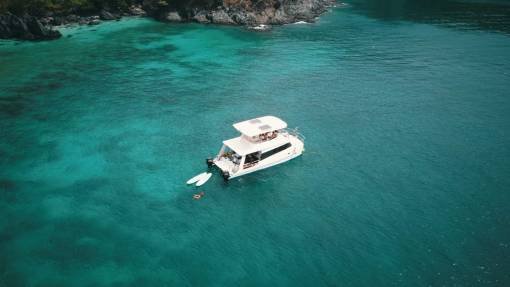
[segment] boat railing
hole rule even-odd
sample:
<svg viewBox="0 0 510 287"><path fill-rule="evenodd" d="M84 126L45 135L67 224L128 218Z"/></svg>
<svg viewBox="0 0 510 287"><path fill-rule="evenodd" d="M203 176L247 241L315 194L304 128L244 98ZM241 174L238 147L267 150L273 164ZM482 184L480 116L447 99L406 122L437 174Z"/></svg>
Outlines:
<svg viewBox="0 0 510 287"><path fill-rule="evenodd" d="M297 127L293 129L284 129L284 133L285 132L293 136L294 136L303 142L305 141L306 137L298 131L298 127Z"/></svg>

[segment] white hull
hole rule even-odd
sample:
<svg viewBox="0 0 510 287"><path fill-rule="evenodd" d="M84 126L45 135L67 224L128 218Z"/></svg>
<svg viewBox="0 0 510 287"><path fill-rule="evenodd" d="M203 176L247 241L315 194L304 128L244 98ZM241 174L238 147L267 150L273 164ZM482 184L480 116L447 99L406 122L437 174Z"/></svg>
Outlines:
<svg viewBox="0 0 510 287"><path fill-rule="evenodd" d="M228 172L229 176L228 178L231 179L277 165L288 161L299 156L303 153L304 149L304 144L302 140L296 136L288 133L280 136L285 138L283 142L287 142L291 144L291 146L281 151L259 161L251 167L242 168L244 164L236 165L231 162L220 157L215 158L213 161L218 168L223 172Z"/></svg>
<svg viewBox="0 0 510 287"><path fill-rule="evenodd" d="M251 173L268 168L276 165L281 164L288 161L301 155L303 153L298 153L300 154L294 154L290 157L285 158L279 161L268 164L264 166L260 166L247 169L230 176L230 179L234 178Z"/></svg>

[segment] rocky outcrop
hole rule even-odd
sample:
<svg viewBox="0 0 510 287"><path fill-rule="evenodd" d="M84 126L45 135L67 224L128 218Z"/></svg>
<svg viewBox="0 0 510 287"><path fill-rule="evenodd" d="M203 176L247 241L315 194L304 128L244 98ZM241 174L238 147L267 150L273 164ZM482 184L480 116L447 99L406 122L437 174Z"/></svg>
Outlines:
<svg viewBox="0 0 510 287"><path fill-rule="evenodd" d="M146 14L146 12L140 7L142 6L133 5L129 7L128 10L127 14L129 15L136 16L145 16Z"/></svg>
<svg viewBox="0 0 510 287"><path fill-rule="evenodd" d="M143 16L148 15L158 20L172 22L188 22L209 23L227 25L244 25L259 30L265 30L270 29L270 25L278 25L300 21L313 22L316 17L327 10L326 9L334 4L335 0L199 0L136 0L136 3L142 3L142 5L135 5L122 8L118 7L112 10L106 7L99 10L96 15L81 16L76 14L76 10L70 10L65 13L55 14L47 11L44 15L37 18L28 15L20 17L9 13L0 16L0 38L8 39L12 38L28 40L43 40L60 38L61 34L50 27L70 24L91 25L96 25L103 21L117 20L126 15Z"/></svg>
<svg viewBox="0 0 510 287"><path fill-rule="evenodd" d="M182 17L180 16L178 12L174 11L166 13L164 20L171 22L180 22L182 21Z"/></svg>
<svg viewBox="0 0 510 287"><path fill-rule="evenodd" d="M210 21L208 17L208 13L205 11L201 11L194 13L194 14L191 18L191 20L196 22L204 24L209 23L210 23Z"/></svg>
<svg viewBox="0 0 510 287"><path fill-rule="evenodd" d="M107 20L105 21L111 20L115 20L120 19L120 15L112 13L103 9L103 10L100 11L99 16L101 20Z"/></svg>
<svg viewBox="0 0 510 287"><path fill-rule="evenodd" d="M56 39L61 37L61 33L48 27L44 25L36 18L28 15L21 17L8 13L0 16L0 38L5 39L15 38L19 39L28 40L45 40Z"/></svg>
<svg viewBox="0 0 510 287"><path fill-rule="evenodd" d="M195 5L196 2L190 1L189 4L173 4L177 1L172 2L163 0L145 0L143 4L144 9L151 15L157 19L164 21L176 22L193 21L200 23L208 23L232 25L245 25L249 26L268 25L276 25L296 22L300 21L313 22L317 16L326 11L326 9L334 4L335 0L266 0L256 1L224 0L220 2L214 2L207 4Z"/></svg>
<svg viewBox="0 0 510 287"><path fill-rule="evenodd" d="M219 8L220 9L214 10L210 13L210 17L209 17L211 22L217 24L231 24L229 25L236 24L236 23L228 13L223 9Z"/></svg>

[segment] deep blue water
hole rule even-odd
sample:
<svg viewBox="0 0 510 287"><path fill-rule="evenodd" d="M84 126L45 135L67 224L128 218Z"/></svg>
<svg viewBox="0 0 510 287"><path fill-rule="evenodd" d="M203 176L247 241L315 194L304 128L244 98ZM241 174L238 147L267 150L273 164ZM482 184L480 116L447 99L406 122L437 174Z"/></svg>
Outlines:
<svg viewBox="0 0 510 287"><path fill-rule="evenodd" d="M91 27L65 29L62 40L36 43L0 41L0 286L510 286L510 9L504 1L475 2L425 1L351 1L350 5L332 10L314 24L277 27L268 33L257 33L234 27L164 24L145 19L127 19ZM223 140L237 135L231 123L266 114L278 115L307 136L305 155L285 164L224 183L218 173L200 189L185 186L185 180L205 170L204 159L218 151ZM204 191L204 199L192 200L193 193Z"/></svg>

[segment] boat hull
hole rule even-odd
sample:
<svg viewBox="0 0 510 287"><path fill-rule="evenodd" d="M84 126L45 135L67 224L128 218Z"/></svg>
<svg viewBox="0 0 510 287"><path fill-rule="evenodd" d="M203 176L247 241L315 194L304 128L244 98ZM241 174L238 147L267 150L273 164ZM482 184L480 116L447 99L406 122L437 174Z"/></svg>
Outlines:
<svg viewBox="0 0 510 287"><path fill-rule="evenodd" d="M246 169L239 172L230 176L229 179L231 179L248 174L275 166L276 165L281 164L297 157L303 154L301 153L297 154L295 154L290 157L286 158L281 160L264 166L260 166Z"/></svg>
<svg viewBox="0 0 510 287"><path fill-rule="evenodd" d="M260 161L255 165L251 167L239 170L234 172L232 166L230 166L218 161L215 161L216 166L223 172L228 172L229 176L228 179L231 179L248 174L274 166L286 162L299 156L304 152L304 142L297 137L292 135L288 135L289 141L292 145L290 147L280 152Z"/></svg>

